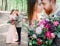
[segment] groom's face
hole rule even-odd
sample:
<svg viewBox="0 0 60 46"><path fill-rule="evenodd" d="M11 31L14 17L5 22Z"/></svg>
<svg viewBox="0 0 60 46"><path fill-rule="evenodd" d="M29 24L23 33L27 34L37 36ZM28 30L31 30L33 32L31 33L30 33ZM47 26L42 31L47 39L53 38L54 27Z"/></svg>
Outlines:
<svg viewBox="0 0 60 46"><path fill-rule="evenodd" d="M47 14L50 14L51 10L52 12L52 8L51 1L49 0L42 0L41 3L42 1L43 8Z"/></svg>

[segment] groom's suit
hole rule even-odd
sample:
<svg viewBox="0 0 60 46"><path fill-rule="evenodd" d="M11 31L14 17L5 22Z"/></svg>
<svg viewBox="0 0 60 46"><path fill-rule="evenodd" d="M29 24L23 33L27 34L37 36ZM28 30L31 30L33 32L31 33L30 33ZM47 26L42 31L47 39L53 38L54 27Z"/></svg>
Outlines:
<svg viewBox="0 0 60 46"><path fill-rule="evenodd" d="M21 14L17 16L17 21L18 19L16 26L18 37L18 42L21 42L21 36L22 24L22 16L24 15Z"/></svg>

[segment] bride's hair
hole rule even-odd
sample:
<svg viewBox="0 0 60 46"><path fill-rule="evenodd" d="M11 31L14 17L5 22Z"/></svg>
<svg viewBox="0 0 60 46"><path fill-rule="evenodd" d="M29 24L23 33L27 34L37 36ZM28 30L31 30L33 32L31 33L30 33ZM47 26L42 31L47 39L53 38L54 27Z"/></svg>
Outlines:
<svg viewBox="0 0 60 46"><path fill-rule="evenodd" d="M10 15L16 10L14 9L12 9L10 13Z"/></svg>
<svg viewBox="0 0 60 46"><path fill-rule="evenodd" d="M29 24L31 24L33 17L34 8L37 1L38 0L27 0L28 2L27 1L28 5L28 9L26 10L28 10L28 14Z"/></svg>

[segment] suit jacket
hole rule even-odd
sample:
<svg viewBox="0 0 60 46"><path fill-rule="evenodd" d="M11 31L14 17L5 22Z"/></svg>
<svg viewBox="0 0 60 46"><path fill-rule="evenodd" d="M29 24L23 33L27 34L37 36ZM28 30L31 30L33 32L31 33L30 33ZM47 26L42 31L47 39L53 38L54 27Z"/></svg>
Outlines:
<svg viewBox="0 0 60 46"><path fill-rule="evenodd" d="M17 16L17 20L18 20L16 24L16 27L22 27L23 17L23 15L21 14Z"/></svg>

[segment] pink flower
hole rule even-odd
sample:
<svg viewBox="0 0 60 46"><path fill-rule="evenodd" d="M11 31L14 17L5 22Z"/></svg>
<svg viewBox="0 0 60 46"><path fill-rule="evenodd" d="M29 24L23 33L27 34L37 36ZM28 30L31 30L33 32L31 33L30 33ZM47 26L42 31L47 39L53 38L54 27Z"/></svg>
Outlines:
<svg viewBox="0 0 60 46"><path fill-rule="evenodd" d="M51 37L51 32L49 31L48 30L45 34L45 35L47 38L48 39L52 38Z"/></svg>
<svg viewBox="0 0 60 46"><path fill-rule="evenodd" d="M60 23L57 21L55 21L52 23L56 26Z"/></svg>
<svg viewBox="0 0 60 46"><path fill-rule="evenodd" d="M15 21L14 20L12 17L11 22L11 23Z"/></svg>
<svg viewBox="0 0 60 46"><path fill-rule="evenodd" d="M44 26L46 27L44 28L48 28L47 29L51 26L48 24Z"/></svg>
<svg viewBox="0 0 60 46"><path fill-rule="evenodd" d="M38 25L44 24L43 25L46 23L45 20L43 20L39 22Z"/></svg>
<svg viewBox="0 0 60 46"><path fill-rule="evenodd" d="M51 38L55 38L55 34L53 33L51 33Z"/></svg>
<svg viewBox="0 0 60 46"><path fill-rule="evenodd" d="M42 44L41 38L40 40L38 37L37 42L37 44L40 45Z"/></svg>

